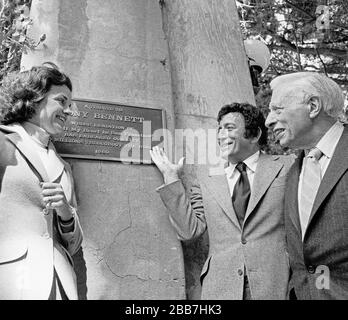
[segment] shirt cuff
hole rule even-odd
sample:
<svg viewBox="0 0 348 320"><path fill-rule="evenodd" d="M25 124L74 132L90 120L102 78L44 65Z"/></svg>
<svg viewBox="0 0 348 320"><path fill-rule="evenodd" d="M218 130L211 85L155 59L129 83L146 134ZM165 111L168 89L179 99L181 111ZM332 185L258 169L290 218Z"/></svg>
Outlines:
<svg viewBox="0 0 348 320"><path fill-rule="evenodd" d="M178 181L182 181L179 179L176 180L166 184L162 184L162 185L156 188L157 193L158 192L164 188L166 188L166 187L174 184L178 182Z"/></svg>
<svg viewBox="0 0 348 320"><path fill-rule="evenodd" d="M64 233L71 232L74 230L75 220L76 210L74 207L70 206L71 214L72 212L72 216L69 220L63 221L60 216L58 216L58 220L62 231Z"/></svg>

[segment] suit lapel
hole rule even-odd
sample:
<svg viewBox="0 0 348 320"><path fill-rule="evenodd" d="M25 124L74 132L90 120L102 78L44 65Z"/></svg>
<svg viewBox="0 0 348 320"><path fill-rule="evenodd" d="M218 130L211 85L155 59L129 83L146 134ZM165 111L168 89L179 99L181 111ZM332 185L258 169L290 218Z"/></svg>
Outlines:
<svg viewBox="0 0 348 320"><path fill-rule="evenodd" d="M301 231L299 215L298 204L298 188L300 172L304 154L301 151L301 155L297 158L292 166L289 171L288 176L287 184L285 194L286 208L289 208L286 211L296 229L301 236Z"/></svg>
<svg viewBox="0 0 348 320"><path fill-rule="evenodd" d="M206 186L211 192L213 196L223 211L234 224L241 230L237 217L232 204L232 201L226 175L223 169L217 174L211 175L210 174L206 180Z"/></svg>
<svg viewBox="0 0 348 320"><path fill-rule="evenodd" d="M20 136L18 133L11 133L6 135L6 136L14 145L21 153L32 167L35 169L40 176L43 181L49 181L49 179L46 171L40 159L32 149L25 142Z"/></svg>
<svg viewBox="0 0 348 320"><path fill-rule="evenodd" d="M245 221L253 211L279 172L283 166L282 162L274 161L280 157L266 155L261 153L257 165L255 175L253 181L253 185L251 189L251 194L247 210L246 212Z"/></svg>
<svg viewBox="0 0 348 320"><path fill-rule="evenodd" d="M339 180L340 178L348 168L348 128L345 128L341 137L336 147L335 151L327 169L322 180L316 197L313 206L311 214L308 225L308 227L314 216L317 212L320 206Z"/></svg>

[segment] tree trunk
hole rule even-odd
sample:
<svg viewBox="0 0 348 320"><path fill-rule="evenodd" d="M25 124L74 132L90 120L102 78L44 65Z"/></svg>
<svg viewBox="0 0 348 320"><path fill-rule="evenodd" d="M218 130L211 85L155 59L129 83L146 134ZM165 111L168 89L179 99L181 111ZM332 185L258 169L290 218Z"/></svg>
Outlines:
<svg viewBox="0 0 348 320"><path fill-rule="evenodd" d="M216 128L216 117L219 110L224 104L235 102L244 102L255 103L248 65L242 40L235 1L227 0L166 0L160 2L162 6L163 28L168 41L169 51L175 124L176 129L206 130ZM206 256L208 244L208 238L206 234L196 241L183 244L185 264L186 286L187 299L197 299L200 295L199 275ZM195 164L208 162L194 156L195 148L191 146L185 146L185 151L183 142L176 139L175 144L175 161L183 154L188 158L195 159ZM195 176L195 166L186 166L184 181L187 189Z"/></svg>

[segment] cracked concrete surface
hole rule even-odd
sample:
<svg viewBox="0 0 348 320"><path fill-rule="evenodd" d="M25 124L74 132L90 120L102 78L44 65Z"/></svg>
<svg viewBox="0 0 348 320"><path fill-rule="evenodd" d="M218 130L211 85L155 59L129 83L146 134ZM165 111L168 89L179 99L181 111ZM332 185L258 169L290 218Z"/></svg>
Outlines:
<svg viewBox="0 0 348 320"><path fill-rule="evenodd" d="M181 246L173 230L169 224L167 214L155 191L151 191L162 183L153 177L160 178L154 167L129 166L126 171L119 163L119 170L112 164L106 163L98 164L90 163L88 167L75 160L70 160L73 164L74 175L80 182L78 189L78 199L81 204L80 212L84 215L80 218L87 238L84 244L89 288L93 288L93 292L89 291L89 299L183 299L185 295L185 284ZM98 192L88 181L87 171L96 173L92 180L99 181L108 180L111 190L107 192ZM141 192L141 183L147 176L151 177L146 184L147 192ZM123 181L128 179L128 186L111 184L116 179ZM93 198L89 196L93 189L95 194ZM136 196L133 190L138 190ZM100 202L95 201L100 196Z"/></svg>

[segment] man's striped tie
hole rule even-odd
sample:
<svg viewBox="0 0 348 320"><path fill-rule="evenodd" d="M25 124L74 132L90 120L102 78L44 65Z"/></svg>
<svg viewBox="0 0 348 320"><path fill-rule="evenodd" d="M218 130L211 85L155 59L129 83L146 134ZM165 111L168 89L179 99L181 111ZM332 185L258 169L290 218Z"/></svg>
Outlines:
<svg viewBox="0 0 348 320"><path fill-rule="evenodd" d="M302 239L303 239L309 220L312 209L316 195L320 185L321 179L321 168L319 160L323 154L319 149L313 148L304 159L303 167L302 188L300 198L300 219L302 234Z"/></svg>

